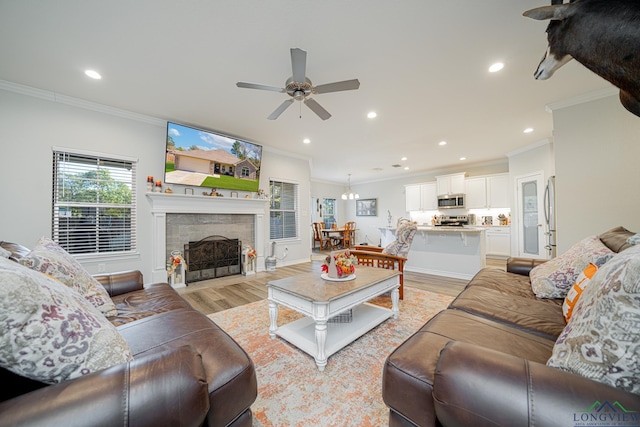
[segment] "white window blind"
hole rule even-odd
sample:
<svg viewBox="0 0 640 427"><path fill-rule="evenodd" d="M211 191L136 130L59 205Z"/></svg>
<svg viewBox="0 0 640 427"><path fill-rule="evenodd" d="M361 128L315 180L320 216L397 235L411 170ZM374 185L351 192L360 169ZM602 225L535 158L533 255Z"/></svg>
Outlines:
<svg viewBox="0 0 640 427"><path fill-rule="evenodd" d="M52 238L71 254L97 254L136 251L136 173L137 161L119 158L53 149L53 189Z"/></svg>
<svg viewBox="0 0 640 427"><path fill-rule="evenodd" d="M274 240L296 238L298 237L298 228L299 216L298 209L299 205L298 194L298 184L287 182L270 180L270 239Z"/></svg>

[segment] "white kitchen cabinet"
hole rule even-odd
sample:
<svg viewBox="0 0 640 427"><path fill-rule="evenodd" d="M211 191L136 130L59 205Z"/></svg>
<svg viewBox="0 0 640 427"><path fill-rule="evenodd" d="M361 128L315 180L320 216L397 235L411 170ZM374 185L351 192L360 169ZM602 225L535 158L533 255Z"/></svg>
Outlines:
<svg viewBox="0 0 640 427"><path fill-rule="evenodd" d="M487 207L486 177L475 177L466 179L465 185L466 205L466 209L483 209Z"/></svg>
<svg viewBox="0 0 640 427"><path fill-rule="evenodd" d="M509 182L509 174L495 174L497 175L481 176L465 179L466 193L466 207L469 209L489 209L508 208L510 207L508 186Z"/></svg>
<svg viewBox="0 0 640 427"><path fill-rule="evenodd" d="M458 173L454 174L436 176L437 190L437 195L461 194L465 193L465 177L466 173Z"/></svg>
<svg viewBox="0 0 640 427"><path fill-rule="evenodd" d="M502 227L498 226L496 227L486 227L485 235L486 237L486 251L487 257L503 258L505 259L511 256L511 250L510 227L506 226Z"/></svg>
<svg viewBox="0 0 640 427"><path fill-rule="evenodd" d="M509 199L509 174L491 175L487 177L487 206L490 208L507 208L511 206Z"/></svg>
<svg viewBox="0 0 640 427"><path fill-rule="evenodd" d="M437 199L436 182L431 183L426 183L409 185L405 186L406 207L406 211L422 211L437 210Z"/></svg>

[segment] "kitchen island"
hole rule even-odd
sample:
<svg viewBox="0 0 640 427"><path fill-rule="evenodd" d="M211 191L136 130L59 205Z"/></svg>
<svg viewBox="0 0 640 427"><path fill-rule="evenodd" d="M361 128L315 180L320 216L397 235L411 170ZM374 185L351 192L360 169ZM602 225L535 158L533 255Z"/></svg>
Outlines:
<svg viewBox="0 0 640 427"><path fill-rule="evenodd" d="M404 267L404 271L409 271L463 279L471 279L478 271L486 266L485 228L470 226L419 226L415 236ZM380 228L382 247L395 240L395 228Z"/></svg>

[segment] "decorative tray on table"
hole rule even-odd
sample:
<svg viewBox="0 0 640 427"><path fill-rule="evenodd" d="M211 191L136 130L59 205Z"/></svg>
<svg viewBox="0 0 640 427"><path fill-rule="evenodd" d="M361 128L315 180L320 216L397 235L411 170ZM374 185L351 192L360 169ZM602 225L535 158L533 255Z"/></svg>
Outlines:
<svg viewBox="0 0 640 427"><path fill-rule="evenodd" d="M333 278L334 277L330 277L327 273L321 273L321 278L325 280L339 282L352 280L356 278L356 274L351 274L346 276Z"/></svg>

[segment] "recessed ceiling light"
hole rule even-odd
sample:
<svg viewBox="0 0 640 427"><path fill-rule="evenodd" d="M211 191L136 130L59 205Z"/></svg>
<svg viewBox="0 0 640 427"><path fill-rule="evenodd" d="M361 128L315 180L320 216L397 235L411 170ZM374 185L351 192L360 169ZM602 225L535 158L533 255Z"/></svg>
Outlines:
<svg viewBox="0 0 640 427"><path fill-rule="evenodd" d="M405 157L403 157L402 156L401 161L406 161L407 159L406 155Z"/></svg>
<svg viewBox="0 0 640 427"><path fill-rule="evenodd" d="M94 70L86 70L84 74L93 79L100 80L102 77L99 73Z"/></svg>
<svg viewBox="0 0 640 427"><path fill-rule="evenodd" d="M409 170L410 169L407 165L406 167L405 165L404 170Z"/></svg>
<svg viewBox="0 0 640 427"><path fill-rule="evenodd" d="M504 64L500 62L499 62L492 64L489 68L489 72L494 73L499 71L503 69L504 68Z"/></svg>
<svg viewBox="0 0 640 427"><path fill-rule="evenodd" d="M466 157L460 157L460 159L458 160L462 161L466 160Z"/></svg>
<svg viewBox="0 0 640 427"><path fill-rule="evenodd" d="M530 133L534 131L534 129L532 128L527 128L525 129L524 129L523 133Z"/></svg>
<svg viewBox="0 0 640 427"><path fill-rule="evenodd" d="M377 113L373 111L372 111L367 114L368 119L369 118L372 119L377 117Z"/></svg>
<svg viewBox="0 0 640 427"><path fill-rule="evenodd" d="M445 141L440 141L439 144L441 146L447 145L447 142Z"/></svg>
<svg viewBox="0 0 640 427"><path fill-rule="evenodd" d="M308 138L305 138L303 141L304 144L308 144L312 141Z"/></svg>

